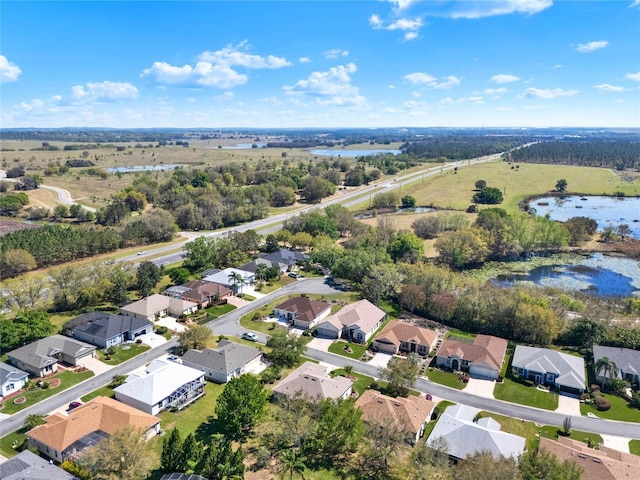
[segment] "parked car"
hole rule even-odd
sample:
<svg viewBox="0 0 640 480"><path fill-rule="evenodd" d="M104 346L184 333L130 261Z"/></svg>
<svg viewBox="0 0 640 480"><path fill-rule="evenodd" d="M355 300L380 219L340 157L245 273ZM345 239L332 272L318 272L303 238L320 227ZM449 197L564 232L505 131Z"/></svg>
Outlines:
<svg viewBox="0 0 640 480"><path fill-rule="evenodd" d="M254 341L254 342L258 340L258 338L256 334L251 332L244 332L242 335L242 339L248 340L250 341Z"/></svg>
<svg viewBox="0 0 640 480"><path fill-rule="evenodd" d="M297 274L292 272L288 274L289 277L293 278L297 278L300 276Z"/></svg>
<svg viewBox="0 0 640 480"><path fill-rule="evenodd" d="M147 253L144 251L139 251L137 254L139 256L144 255Z"/></svg>
<svg viewBox="0 0 640 480"><path fill-rule="evenodd" d="M82 405L82 402L74 401L70 403L67 410L68 412L73 410L77 408Z"/></svg>

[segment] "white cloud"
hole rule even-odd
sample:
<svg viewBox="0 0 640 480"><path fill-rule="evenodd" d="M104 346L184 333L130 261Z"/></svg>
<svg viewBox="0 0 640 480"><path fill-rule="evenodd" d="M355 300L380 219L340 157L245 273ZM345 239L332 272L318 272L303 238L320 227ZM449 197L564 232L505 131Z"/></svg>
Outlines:
<svg viewBox="0 0 640 480"><path fill-rule="evenodd" d="M494 95L501 94L507 92L507 89L503 87L501 88L488 88L483 91L484 94L487 95Z"/></svg>
<svg viewBox="0 0 640 480"><path fill-rule="evenodd" d="M469 0L465 1L458 1L443 5L444 11L434 13L434 15L455 19L475 19L494 16L513 14L518 14L533 15L550 7L554 4L552 0L495 0L491 1L475 0Z"/></svg>
<svg viewBox="0 0 640 480"><path fill-rule="evenodd" d="M449 89L460 84L460 80L455 76L449 76L439 79L423 72L415 72L404 76L405 80L414 85L424 85L429 88L434 89Z"/></svg>
<svg viewBox="0 0 640 480"><path fill-rule="evenodd" d="M632 8L640 6L640 0L633 0L629 7Z"/></svg>
<svg viewBox="0 0 640 480"><path fill-rule="evenodd" d="M16 81L22 72L20 68L15 64L11 62L4 56L0 54L0 83L7 83Z"/></svg>
<svg viewBox="0 0 640 480"><path fill-rule="evenodd" d="M326 71L317 71L312 73L308 78L300 80L292 86L288 86L282 87L287 94L294 95L301 95L317 97L319 103L343 106L361 106L366 104L366 99L360 95L358 88L352 85L350 75L356 72L357 68L354 63L350 63L344 66L333 67Z"/></svg>
<svg viewBox="0 0 640 480"><path fill-rule="evenodd" d="M390 89L394 89L396 88L395 85L391 84L389 84L388 87Z"/></svg>
<svg viewBox="0 0 640 480"><path fill-rule="evenodd" d="M372 27L377 28L382 27L384 23L380 18L378 15L373 14L369 19L369 23Z"/></svg>
<svg viewBox="0 0 640 480"><path fill-rule="evenodd" d="M640 72L636 72L638 73L628 73L623 77L626 79L633 80L631 81L636 81L640 82ZM640 0L638 0L639 1L640 3Z"/></svg>
<svg viewBox="0 0 640 480"><path fill-rule="evenodd" d="M553 69L557 69L562 68L562 65L560 64L556 64L551 67Z"/></svg>
<svg viewBox="0 0 640 480"><path fill-rule="evenodd" d="M625 88L620 86L616 86L608 84L600 84L598 85L594 85L593 88L601 91L610 92L621 92L625 91Z"/></svg>
<svg viewBox="0 0 640 480"><path fill-rule="evenodd" d="M462 97L457 99L453 99L450 97L441 100L439 104L446 105L450 105L466 103L470 103L483 104L483 96L471 96Z"/></svg>
<svg viewBox="0 0 640 480"><path fill-rule="evenodd" d="M406 18L399 18L386 25L384 21L378 16L374 14L369 19L369 23L372 28L392 31L396 31L398 30L404 32L404 41L410 41L419 37L419 30L425 25L422 19L418 17L412 19Z"/></svg>
<svg viewBox="0 0 640 480"><path fill-rule="evenodd" d="M580 90L565 90L560 88L550 89L540 89L532 87L526 89L522 95L525 98L534 98L553 99L558 97L567 96L572 96L578 94Z"/></svg>
<svg viewBox="0 0 640 480"><path fill-rule="evenodd" d="M31 103L22 102L19 104L19 108L24 111L28 112L42 108L45 104L45 102L40 99L35 99L30 102Z"/></svg>
<svg viewBox="0 0 640 480"><path fill-rule="evenodd" d="M307 57L301 57L297 60L302 64L311 63L311 59Z"/></svg>
<svg viewBox="0 0 640 480"><path fill-rule="evenodd" d="M418 98L422 96L422 93L416 91L412 91L411 94L414 98Z"/></svg>
<svg viewBox="0 0 640 480"><path fill-rule="evenodd" d="M521 78L511 74L498 74L491 77L490 81L496 83L501 84L515 82L521 80L519 79Z"/></svg>
<svg viewBox="0 0 640 480"><path fill-rule="evenodd" d="M94 101L110 101L127 100L137 98L139 93L137 88L130 83L122 82L115 82L106 81L102 82L90 82L85 85L76 85L71 88L71 96L73 100Z"/></svg>
<svg viewBox="0 0 640 480"><path fill-rule="evenodd" d="M576 51L583 53L588 53L604 48L608 46L608 41L601 40L603 41L594 41L583 44L578 44Z"/></svg>
<svg viewBox="0 0 640 480"><path fill-rule="evenodd" d="M349 55L349 52L345 50L336 49L333 49L323 52L323 56L324 55L326 59L336 59L340 57L345 57Z"/></svg>
<svg viewBox="0 0 640 480"><path fill-rule="evenodd" d="M271 55L264 57L247 53L247 42L246 40L234 46L227 46L215 52L206 51L199 55L195 65L172 66L166 62L154 62L152 66L144 70L140 76L165 85L208 87L227 89L247 83L248 79L247 75L239 72L231 67L250 69L276 69L292 65L284 58Z"/></svg>

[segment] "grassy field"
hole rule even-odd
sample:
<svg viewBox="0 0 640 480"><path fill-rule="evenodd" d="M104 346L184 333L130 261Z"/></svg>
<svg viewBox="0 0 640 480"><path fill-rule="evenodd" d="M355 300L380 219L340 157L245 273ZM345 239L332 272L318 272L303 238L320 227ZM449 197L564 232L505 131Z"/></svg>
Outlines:
<svg viewBox="0 0 640 480"><path fill-rule="evenodd" d="M640 422L640 410L633 407L624 399L616 395L603 394L607 400L609 400L611 404L611 409L604 411L600 411L593 405L589 405L582 403L580 405L581 414L586 416L589 412L601 418L631 422Z"/></svg>
<svg viewBox="0 0 640 480"><path fill-rule="evenodd" d="M100 360L109 365L117 365L130 359L150 349L149 345L132 343L129 343L112 347L115 352L111 355L109 355L103 350L97 350L99 360ZM109 360L106 359L107 356L111 356Z"/></svg>
<svg viewBox="0 0 640 480"><path fill-rule="evenodd" d="M539 390L532 386L526 386L515 381L509 378L504 378L503 383L496 383L494 391L494 395L496 399L528 406L549 410L555 410L558 406L558 399L556 394Z"/></svg>
<svg viewBox="0 0 640 480"><path fill-rule="evenodd" d="M329 346L328 351L335 354L358 360L360 359L369 346L354 343L337 340ZM348 347L351 348L351 354L344 349Z"/></svg>
<svg viewBox="0 0 640 480"><path fill-rule="evenodd" d="M433 369L428 369L425 373L428 379L433 382L453 388L460 390L464 388L467 384L462 381L457 375L453 373L445 372Z"/></svg>
<svg viewBox="0 0 640 480"><path fill-rule="evenodd" d="M356 379L353 385L353 390L357 392L361 395L370 387L374 380L373 378L368 376L353 372L352 371L351 376L356 378ZM344 376L348 376L343 368L332 370L331 375L332 379L333 378L340 375Z"/></svg>
<svg viewBox="0 0 640 480"><path fill-rule="evenodd" d="M640 195L640 185L636 182L632 183L624 182L612 170L600 168L553 165L520 164L518 169L513 169L507 162L493 162L459 169L457 174L445 172L403 188L402 194L415 196L418 206L434 206L443 209L465 210L471 203L471 198L475 192L475 182L481 179L486 181L488 186L499 188L504 193L505 201L501 206L509 211L517 211L519 202L531 195L542 195L554 189L557 180L563 178L568 182L568 192L580 194L612 194L617 191L621 191L628 195Z"/></svg>

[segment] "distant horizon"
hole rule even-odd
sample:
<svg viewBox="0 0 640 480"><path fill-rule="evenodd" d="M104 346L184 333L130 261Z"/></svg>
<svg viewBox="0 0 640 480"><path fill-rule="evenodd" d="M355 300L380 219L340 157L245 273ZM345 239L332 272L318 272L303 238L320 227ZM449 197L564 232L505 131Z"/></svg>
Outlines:
<svg viewBox="0 0 640 480"><path fill-rule="evenodd" d="M2 42L0 53L0 128L220 129L457 128L640 128L640 0L451 0L217 1L99 2L87 0L72 1L3 1L1 22Z"/></svg>

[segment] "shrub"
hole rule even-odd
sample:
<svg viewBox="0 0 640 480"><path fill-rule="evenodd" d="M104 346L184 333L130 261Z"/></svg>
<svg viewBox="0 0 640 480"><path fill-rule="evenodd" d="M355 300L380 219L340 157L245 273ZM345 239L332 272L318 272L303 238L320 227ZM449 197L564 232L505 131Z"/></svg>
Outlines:
<svg viewBox="0 0 640 480"><path fill-rule="evenodd" d="M602 395L596 395L595 397L595 401L596 407L598 411L606 411L610 409L611 407L611 403Z"/></svg>
<svg viewBox="0 0 640 480"><path fill-rule="evenodd" d="M168 328L165 326L157 326L155 329L156 333L160 335L162 335L168 332Z"/></svg>
<svg viewBox="0 0 640 480"><path fill-rule="evenodd" d="M142 343L142 339L138 338L138 340L137 338L135 342L136 344L140 344Z"/></svg>

